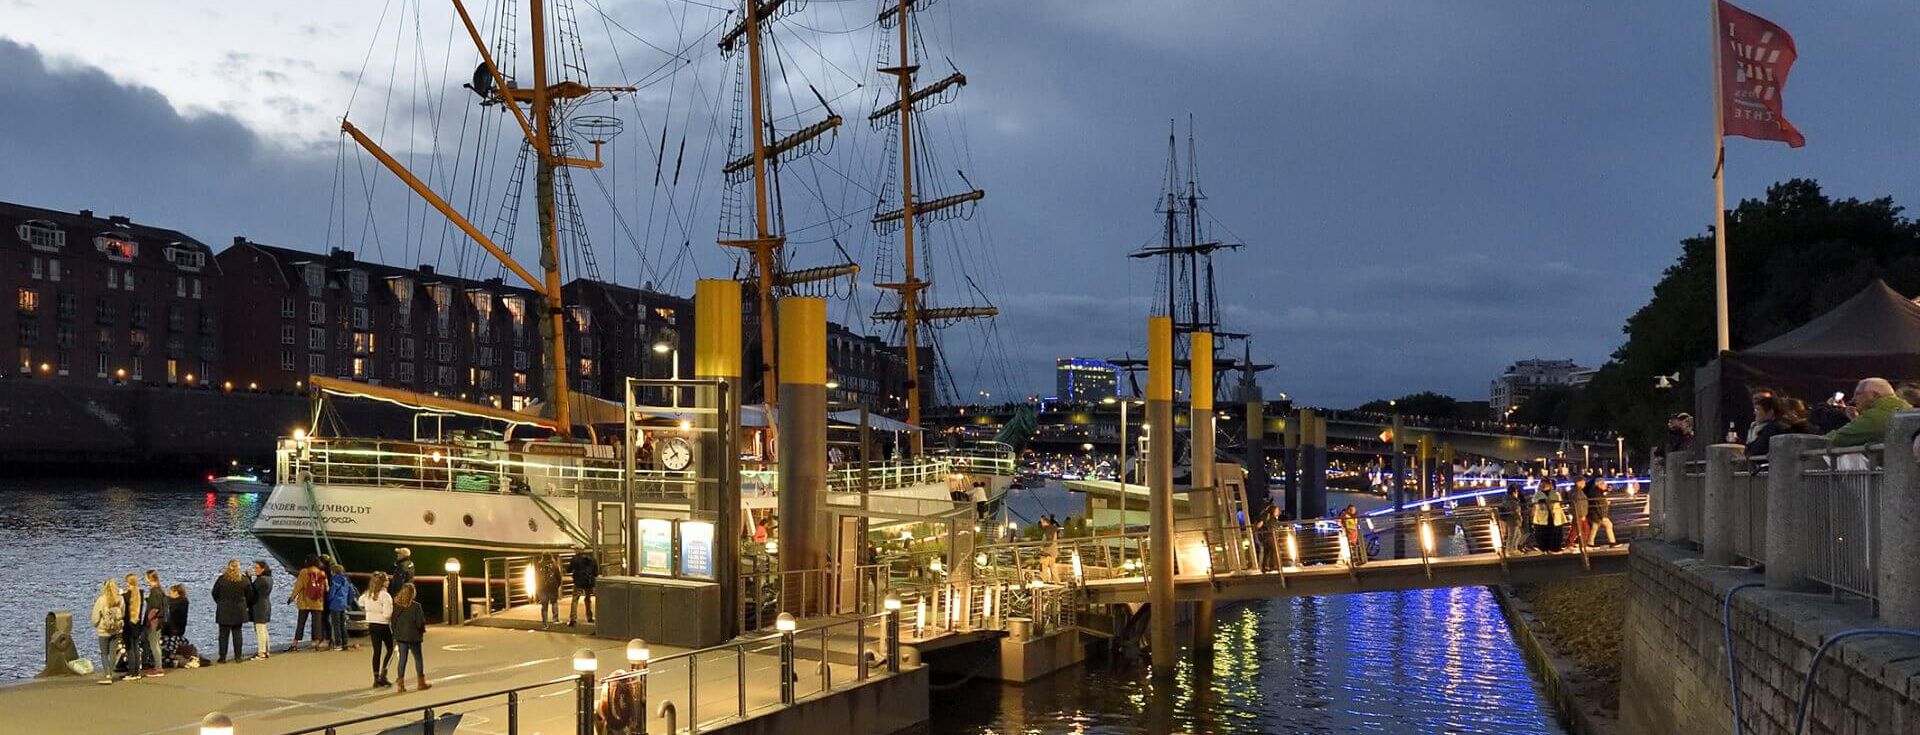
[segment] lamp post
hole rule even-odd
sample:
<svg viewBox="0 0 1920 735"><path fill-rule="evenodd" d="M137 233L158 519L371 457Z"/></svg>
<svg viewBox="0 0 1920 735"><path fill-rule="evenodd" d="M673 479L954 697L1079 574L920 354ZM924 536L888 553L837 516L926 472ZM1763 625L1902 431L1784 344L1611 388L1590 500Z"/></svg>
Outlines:
<svg viewBox="0 0 1920 735"><path fill-rule="evenodd" d="M597 661L595 653L591 649L581 648L574 653L572 660L572 668L579 675L577 687L577 733L593 733L593 719L595 674L597 670Z"/></svg>
<svg viewBox="0 0 1920 735"><path fill-rule="evenodd" d="M1627 476L1631 474L1630 469L1627 465L1624 450L1624 436L1616 436L1616 446L1617 468L1623 476Z"/></svg>
<svg viewBox="0 0 1920 735"><path fill-rule="evenodd" d="M639 735L645 735L647 728L646 716L647 706L647 677L646 671L650 657L650 647L644 639L634 638L628 641L625 652L630 674L629 684L632 688L633 709L632 713L633 731Z"/></svg>
<svg viewBox="0 0 1920 735"><path fill-rule="evenodd" d="M445 611L445 622L454 625L463 624L465 620L464 597L461 576L462 565L458 557L448 557L444 565L445 574L443 596Z"/></svg>
<svg viewBox="0 0 1920 735"><path fill-rule="evenodd" d="M680 357L678 347L663 341L652 344L651 349L656 354L670 356L671 365L670 372L670 379L676 382L680 379ZM673 407L679 407L679 391L677 387L671 391Z"/></svg>
<svg viewBox="0 0 1920 735"><path fill-rule="evenodd" d="M780 694L782 704L792 704L795 699L795 644L794 635L797 628L797 621L791 613L781 612L776 620L776 629L780 636L780 673L781 679Z"/></svg>
<svg viewBox="0 0 1920 735"><path fill-rule="evenodd" d="M888 593L883 602L883 607L886 612L886 620L885 624L887 665L889 673L899 673L899 667L901 600L896 594Z"/></svg>

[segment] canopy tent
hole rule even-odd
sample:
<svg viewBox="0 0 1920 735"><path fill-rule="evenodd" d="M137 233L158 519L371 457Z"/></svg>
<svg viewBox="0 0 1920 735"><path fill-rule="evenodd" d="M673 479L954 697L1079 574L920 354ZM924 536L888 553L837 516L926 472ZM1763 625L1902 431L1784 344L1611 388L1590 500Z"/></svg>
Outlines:
<svg viewBox="0 0 1920 735"><path fill-rule="evenodd" d="M1799 327L1766 342L1738 352L1730 352L1698 371L1696 432L1717 442L1729 422L1742 429L1751 418L1748 397L1753 388L1767 388L1817 405L1835 392L1850 394L1856 382L1865 377L1883 377L1895 383L1920 379L1920 307L1877 279L1859 293Z"/></svg>
<svg viewBox="0 0 1920 735"><path fill-rule="evenodd" d="M866 423L872 430L898 432L914 432L923 431L922 427L869 412L865 415ZM850 426L859 427L863 415L857 410L844 410L831 413L830 418L833 422Z"/></svg>

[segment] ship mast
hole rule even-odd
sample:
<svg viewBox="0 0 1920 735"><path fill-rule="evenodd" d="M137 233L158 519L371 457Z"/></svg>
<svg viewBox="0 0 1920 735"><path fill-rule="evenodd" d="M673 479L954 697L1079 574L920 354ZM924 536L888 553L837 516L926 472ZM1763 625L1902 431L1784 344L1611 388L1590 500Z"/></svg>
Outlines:
<svg viewBox="0 0 1920 735"><path fill-rule="evenodd" d="M545 0L530 1L530 26L534 71L533 89L513 88L507 76L497 65L479 31L461 0L451 0L493 82L493 95L487 102L500 104L511 112L537 158L536 183L542 275L538 278L359 129L343 117L341 129L424 199L539 295L547 310L540 329L549 346L550 376L545 388L550 397L559 436L571 436L571 399L568 383L558 235L558 216L553 176L557 167L601 168L600 141L594 141L594 159L571 158L553 149L554 100L578 99L597 92L633 92L634 87L592 87L570 80L547 85ZM531 115L520 107L523 101L530 103Z"/></svg>
<svg viewBox="0 0 1920 735"><path fill-rule="evenodd" d="M891 113L898 116L900 154L901 206L898 210L876 214L872 221L877 225L898 219L901 223L903 279L895 283L875 283L876 287L899 293L900 307L897 311L875 313L876 320L901 322L907 374L905 385L907 405L906 423L919 426L922 414L919 327L935 321L995 316L998 310L991 307L957 307L925 309L920 294L931 286L931 281L917 278L916 245L916 216L982 199L985 192L977 189L924 202L915 201L913 158L913 105L966 82L957 72L931 87L915 92L912 81L918 69L911 56L911 25L915 0L899 0L898 5L881 13L878 20L883 23L892 15L898 30L898 66L880 67L879 72L896 76L898 99L869 116L875 121ZM912 436L914 454L918 454L924 449L919 431Z"/></svg>

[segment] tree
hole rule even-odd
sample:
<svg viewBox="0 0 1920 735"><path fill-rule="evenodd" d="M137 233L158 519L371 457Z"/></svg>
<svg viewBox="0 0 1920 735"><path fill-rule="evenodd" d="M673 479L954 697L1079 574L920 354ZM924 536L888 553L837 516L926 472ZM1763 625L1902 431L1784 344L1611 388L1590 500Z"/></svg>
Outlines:
<svg viewBox="0 0 1920 735"><path fill-rule="evenodd" d="M1920 291L1920 228L1889 198L1831 200L1813 180L1795 179L1769 187L1765 200L1745 200L1727 214L1730 330L1734 350L1757 344L1794 329L1848 298L1879 277L1904 295ZM1569 406L1566 420L1578 428L1610 427L1644 448L1662 433L1664 415L1692 408L1692 370L1714 358L1714 279L1713 238L1710 233L1682 239L1680 256L1654 287L1652 299L1629 318L1624 328L1627 339ZM1681 382L1669 390L1656 387L1657 375L1681 374Z"/></svg>
<svg viewBox="0 0 1920 735"><path fill-rule="evenodd" d="M1570 426L1574 405L1580 392L1570 387L1554 386L1539 389L1528 396L1520 405L1515 408L1507 420L1513 423L1546 426Z"/></svg>
<svg viewBox="0 0 1920 735"><path fill-rule="evenodd" d="M1406 415L1439 418L1461 418L1461 402L1449 396L1429 391L1424 391L1399 397L1392 405L1385 399L1374 400L1357 407L1358 411L1381 413L1390 413L1396 409Z"/></svg>

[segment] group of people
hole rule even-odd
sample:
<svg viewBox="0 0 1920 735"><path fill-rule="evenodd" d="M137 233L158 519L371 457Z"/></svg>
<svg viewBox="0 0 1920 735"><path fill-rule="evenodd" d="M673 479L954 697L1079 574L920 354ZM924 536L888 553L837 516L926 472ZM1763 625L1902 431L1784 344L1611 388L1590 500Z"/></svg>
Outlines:
<svg viewBox="0 0 1920 735"><path fill-rule="evenodd" d="M1771 388L1754 388L1749 394L1753 416L1744 433L1729 425L1728 442L1745 444L1748 459L1764 459L1770 450L1771 440L1776 436L1801 434L1825 436L1836 447L1861 446L1882 440L1894 413L1920 405L1920 384L1904 383L1897 387L1884 378L1870 377L1857 381L1850 399L1839 392L1816 406ZM1656 450L1656 456L1694 449L1696 427L1690 414L1680 413L1668 418L1666 438ZM1920 442L1916 442L1916 456L1920 456Z"/></svg>
<svg viewBox="0 0 1920 735"><path fill-rule="evenodd" d="M165 675L164 668L189 668L245 660L242 627L251 624L255 635L255 661L271 656L269 627L273 613L274 574L266 560L255 560L248 570L235 558L210 585L218 634L218 658L208 662L186 638L189 604L185 584L163 585L156 570L124 576L124 587L115 578L105 580L93 605L91 618L100 646L99 684ZM296 631L287 652L301 651L301 636L307 635L310 650L350 650L346 614L353 608L364 612L373 649L372 664L375 688L395 686L405 692L404 671L409 657L414 658L417 687L423 691L431 686L425 679L422 647L427 617L416 597L410 551L397 548L393 572L374 572L364 592L355 588L342 565L325 555L310 556L296 573L286 601L297 610ZM389 680L387 673L395 651L399 654L400 681Z"/></svg>
<svg viewBox="0 0 1920 735"><path fill-rule="evenodd" d="M567 626L577 626L582 599L585 601L586 619L589 624L595 623L594 599L599 567L597 560L589 550L576 553L568 560L564 574L571 577L572 585ZM533 597L540 607L542 630L559 622L558 604L563 586L563 571L557 556L546 552L533 561L536 583Z"/></svg>
<svg viewBox="0 0 1920 735"><path fill-rule="evenodd" d="M1511 485L1498 510L1502 542L1509 551L1540 551L1546 553L1558 553L1596 545L1603 530L1607 546L1618 544L1610 513L1610 503L1603 480L1591 474L1577 477L1562 488L1562 483L1550 477L1541 479L1537 490L1529 494L1519 484ZM1569 543L1569 531L1573 534L1573 542Z"/></svg>

